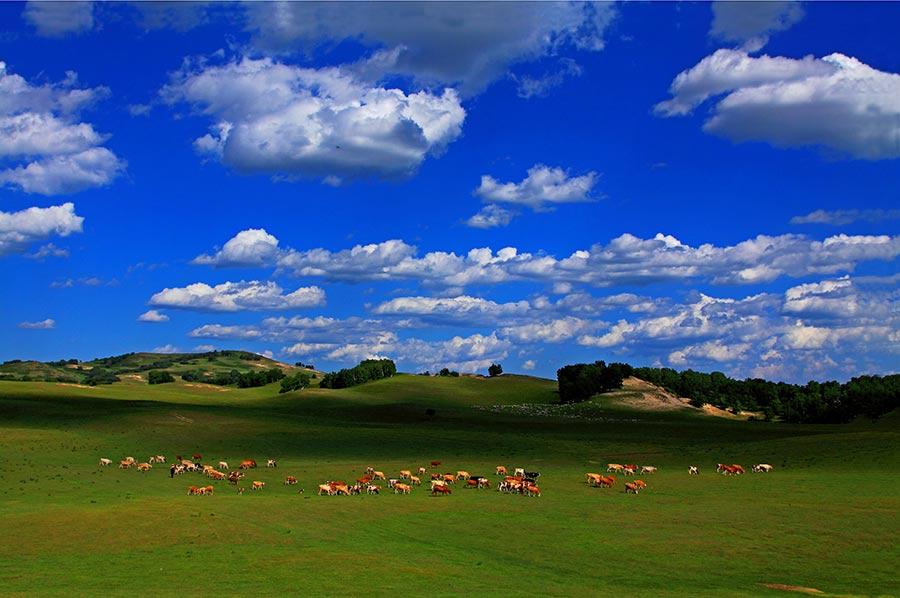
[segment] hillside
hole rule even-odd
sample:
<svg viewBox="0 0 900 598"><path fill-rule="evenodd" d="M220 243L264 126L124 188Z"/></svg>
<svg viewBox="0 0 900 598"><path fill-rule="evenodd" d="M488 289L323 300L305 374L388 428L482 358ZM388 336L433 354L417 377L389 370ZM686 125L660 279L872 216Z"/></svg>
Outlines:
<svg viewBox="0 0 900 598"><path fill-rule="evenodd" d="M0 364L0 380L17 381L53 382L76 384L91 384L92 373L102 371L118 377L120 381L147 382L147 372L154 370L166 371L178 378L188 372L194 372L202 378L235 371L242 373L278 368L288 375L304 370L312 374L321 374L314 370L292 366L251 352L226 350L200 353L182 353L166 354L146 352L130 353L80 362L74 359L51 362L12 360Z"/></svg>

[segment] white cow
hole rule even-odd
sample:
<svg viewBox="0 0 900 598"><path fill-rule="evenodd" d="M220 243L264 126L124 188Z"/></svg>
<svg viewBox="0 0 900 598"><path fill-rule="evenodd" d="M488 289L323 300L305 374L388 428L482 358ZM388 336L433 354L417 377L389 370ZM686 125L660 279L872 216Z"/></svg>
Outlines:
<svg viewBox="0 0 900 598"><path fill-rule="evenodd" d="M107 466L111 465L112 461L110 459L106 458L100 458L99 463L100 466Z"/></svg>
<svg viewBox="0 0 900 598"><path fill-rule="evenodd" d="M218 468L221 470L225 470L229 469L229 467L228 463L224 461L220 461L218 464Z"/></svg>
<svg viewBox="0 0 900 598"><path fill-rule="evenodd" d="M689 475L699 475L699 468L696 466L690 466L689 469Z"/></svg>
<svg viewBox="0 0 900 598"><path fill-rule="evenodd" d="M653 466L642 466L640 470L641 475L642 474L646 473L648 474L652 474L657 472L657 467Z"/></svg>
<svg viewBox="0 0 900 598"><path fill-rule="evenodd" d="M276 460L272 459L268 459L267 462L267 467L273 467L271 468L277 467L277 463Z"/></svg>
<svg viewBox="0 0 900 598"><path fill-rule="evenodd" d="M770 464L758 464L753 466L752 471L756 472L765 473L771 472L775 468Z"/></svg>

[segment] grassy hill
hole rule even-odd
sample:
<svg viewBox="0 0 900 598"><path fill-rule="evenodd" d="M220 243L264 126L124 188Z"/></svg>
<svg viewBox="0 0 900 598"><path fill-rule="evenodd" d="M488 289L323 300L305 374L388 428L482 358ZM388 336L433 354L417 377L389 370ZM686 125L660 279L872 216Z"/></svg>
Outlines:
<svg viewBox="0 0 900 598"><path fill-rule="evenodd" d="M227 588L227 593L464 594L492 591L567 595L624 592L635 595L743 596L784 594L764 584L809 587L834 595L889 595L896 584L900 483L894 471L900 464L900 419L893 414L878 421L829 426L754 422L704 416L695 409L640 409L630 396L602 396L573 408L556 405L555 381L522 376L444 378L402 375L342 390L311 389L278 395L278 384L249 389L182 383L149 386L134 379L96 387L44 382L0 382L0 535L17 540L0 543L0 594L169 594L174 587ZM315 497L315 485L330 479L354 480L370 464L390 474L429 463L440 459L442 470L491 475L496 464L540 470L543 497L533 498L457 488L449 497L432 497L421 487L408 496ZM238 495L232 485L216 482L213 497L187 497L186 485L208 482L203 476L170 478L164 466L145 472L98 467L97 459L185 454L201 452L205 462L278 459L279 468L255 470L245 479L266 481L266 490ZM643 494L625 495L621 483L611 489L589 488L584 482L585 471L603 471L607 462L650 464L660 467ZM716 462L775 464L775 473L725 477L714 472ZM306 493L280 483L286 474L297 476ZM154 357L137 357L121 367L139 367ZM687 465L700 465L701 476L687 476Z"/></svg>
<svg viewBox="0 0 900 598"><path fill-rule="evenodd" d="M0 380L18 381L59 382L81 384L88 383L90 371L102 369L125 380L147 382L147 372L152 370L167 371L177 378L186 372L200 370L211 376L236 370L241 373L266 368L278 368L289 374L299 371L317 372L307 368L298 368L251 352L226 350L200 353L182 353L166 354L142 352L95 359L88 361L66 360L55 362L45 362L14 360L0 364Z"/></svg>

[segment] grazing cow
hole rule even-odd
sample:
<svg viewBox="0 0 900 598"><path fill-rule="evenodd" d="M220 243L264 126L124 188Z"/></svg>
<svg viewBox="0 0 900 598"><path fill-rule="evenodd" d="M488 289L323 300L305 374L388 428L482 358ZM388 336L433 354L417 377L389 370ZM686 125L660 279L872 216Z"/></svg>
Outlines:
<svg viewBox="0 0 900 598"><path fill-rule="evenodd" d="M633 475L636 473L635 469L629 466L626 466L622 468L621 473L626 476L629 475Z"/></svg>
<svg viewBox="0 0 900 598"><path fill-rule="evenodd" d="M421 485L421 479L417 476L410 476L409 480L412 485Z"/></svg>
<svg viewBox="0 0 900 598"><path fill-rule="evenodd" d="M471 478L471 475L466 471L457 471L456 475L456 479L459 480L467 480Z"/></svg>
<svg viewBox="0 0 900 598"><path fill-rule="evenodd" d="M430 465L432 468L440 466L442 464L441 461L434 461L434 460L430 462Z"/></svg>
<svg viewBox="0 0 900 598"><path fill-rule="evenodd" d="M135 464L136 462L135 458L130 456L129 456L124 459L124 460L130 464Z"/></svg>
<svg viewBox="0 0 900 598"><path fill-rule="evenodd" d="M478 487L478 480L474 479L470 479L466 480L466 488L473 488L473 489Z"/></svg>
<svg viewBox="0 0 900 598"><path fill-rule="evenodd" d="M107 466L111 465L112 461L110 459L106 458L100 458L99 462L99 466L104 467L102 466Z"/></svg>
<svg viewBox="0 0 900 598"><path fill-rule="evenodd" d="M334 495L335 491L330 484L319 484L318 487L318 495L322 495L323 493L329 495Z"/></svg>
<svg viewBox="0 0 900 598"><path fill-rule="evenodd" d="M202 471L205 475L210 476L210 473L216 471L214 467L210 465L203 465L202 467Z"/></svg>
<svg viewBox="0 0 900 598"><path fill-rule="evenodd" d="M723 473L725 469L727 466L726 464L718 463L717 465L716 472L721 473Z"/></svg>
<svg viewBox="0 0 900 598"><path fill-rule="evenodd" d="M372 480L372 476L366 475L364 476L356 479L356 482L360 484L365 485L369 484Z"/></svg>
<svg viewBox="0 0 900 598"><path fill-rule="evenodd" d="M213 470L209 473L209 477L210 477L216 480L223 480L227 477L225 473Z"/></svg>
<svg viewBox="0 0 900 598"><path fill-rule="evenodd" d="M525 473L523 468L515 468L514 471L514 476L519 477L524 477L524 473Z"/></svg>
<svg viewBox="0 0 900 598"><path fill-rule="evenodd" d="M212 495L214 492L214 488L211 484L202 488L201 489L201 493L205 495Z"/></svg>
<svg viewBox="0 0 900 598"><path fill-rule="evenodd" d="M228 481L231 483L236 485L240 479L244 478L244 474L238 471L233 471L228 474Z"/></svg>
<svg viewBox="0 0 900 598"><path fill-rule="evenodd" d="M636 464L626 464L625 463L624 468L629 468L634 470L637 471L638 467Z"/></svg>
<svg viewBox="0 0 900 598"><path fill-rule="evenodd" d="M417 473L419 476L424 475L427 473L427 469L423 466L418 468Z"/></svg>
<svg viewBox="0 0 900 598"><path fill-rule="evenodd" d="M479 489L484 488L490 488L491 483L489 479L485 478L478 478L477 481L477 486Z"/></svg>
<svg viewBox="0 0 900 598"><path fill-rule="evenodd" d="M696 466L690 466L689 469L689 475L699 475L699 468Z"/></svg>
<svg viewBox="0 0 900 598"><path fill-rule="evenodd" d="M371 475L373 476L373 479L377 479L386 480L386 477L384 473L380 471L373 471Z"/></svg>
<svg viewBox="0 0 900 598"><path fill-rule="evenodd" d="M724 475L738 475L738 470L734 466L730 465L726 465L722 464L721 469L716 469Z"/></svg>
<svg viewBox="0 0 900 598"><path fill-rule="evenodd" d="M218 468L221 470L227 470L230 468L229 467L228 463L224 461L220 461L219 463L218 461Z"/></svg>
<svg viewBox="0 0 900 598"><path fill-rule="evenodd" d="M266 482L258 481L253 481L251 485L251 490L260 490L264 488L266 484L264 483Z"/></svg>
<svg viewBox="0 0 900 598"><path fill-rule="evenodd" d="M737 475L744 474L745 472L744 468L741 465L737 464L732 464L731 467L734 474Z"/></svg>
<svg viewBox="0 0 900 598"><path fill-rule="evenodd" d="M598 480L598 484L603 487L611 487L615 484L616 480L615 476L600 476L602 477Z"/></svg>
<svg viewBox="0 0 900 598"><path fill-rule="evenodd" d="M360 484L355 484L349 487L349 494L352 495L358 495L361 493L362 487Z"/></svg>
<svg viewBox="0 0 900 598"><path fill-rule="evenodd" d="M397 482L393 487L395 494L410 494L412 489L409 485Z"/></svg>
<svg viewBox="0 0 900 598"><path fill-rule="evenodd" d="M603 476L598 473L586 473L585 475L587 483L593 486L596 485Z"/></svg>
<svg viewBox="0 0 900 598"><path fill-rule="evenodd" d="M639 488L636 484L632 483L626 483L625 486L625 492L626 494L630 492L636 494L639 492Z"/></svg>
<svg viewBox="0 0 900 598"><path fill-rule="evenodd" d="M411 471L409 470L400 470L399 475L400 479L409 479L412 475Z"/></svg>
<svg viewBox="0 0 900 598"><path fill-rule="evenodd" d="M148 471L153 467L150 464L145 462L146 463L141 463L137 465L137 469L140 471L144 472Z"/></svg>
<svg viewBox="0 0 900 598"><path fill-rule="evenodd" d="M120 460L119 468L123 469L127 469L131 467L133 463L126 460L122 460L121 462Z"/></svg>
<svg viewBox="0 0 900 598"><path fill-rule="evenodd" d="M256 468L257 466L256 460L248 459L247 460L243 460L240 465L240 469L247 469Z"/></svg>
<svg viewBox="0 0 900 598"><path fill-rule="evenodd" d="M634 480L633 484L642 490L646 488L648 486L647 485L643 480L637 479L638 480Z"/></svg>
<svg viewBox="0 0 900 598"><path fill-rule="evenodd" d="M499 464L496 468L496 475L500 476L501 475L505 476L506 474L507 476L508 471L506 467Z"/></svg>
<svg viewBox="0 0 900 598"><path fill-rule="evenodd" d="M192 459L195 461L198 461L202 459L202 455L198 454L200 453L196 453L192 455Z"/></svg>
<svg viewBox="0 0 900 598"><path fill-rule="evenodd" d="M367 494L379 494L380 492L380 487L376 485L369 484L368 486L367 484L366 490Z"/></svg>
<svg viewBox="0 0 900 598"><path fill-rule="evenodd" d="M642 474L653 474L657 472L657 467L653 466L646 466L646 465L641 467L640 472Z"/></svg>
<svg viewBox="0 0 900 598"><path fill-rule="evenodd" d="M195 495L200 494L200 490L197 486L191 485L188 489L188 495Z"/></svg>
<svg viewBox="0 0 900 598"><path fill-rule="evenodd" d="M607 472L621 472L624 466L620 464L613 463L609 463L607 468Z"/></svg>
<svg viewBox="0 0 900 598"><path fill-rule="evenodd" d="M433 485L431 491L432 496L442 495L446 495L453 494L451 490L448 486L444 485Z"/></svg>
<svg viewBox="0 0 900 598"><path fill-rule="evenodd" d="M775 468L770 464L757 464L752 467L752 472L765 473L771 472Z"/></svg>
<svg viewBox="0 0 900 598"><path fill-rule="evenodd" d="M442 480L433 480L431 483L431 487L432 491L436 486L446 486L446 483Z"/></svg>
<svg viewBox="0 0 900 598"><path fill-rule="evenodd" d="M269 468L277 468L277 463L275 459L267 459L267 463L266 467Z"/></svg>
<svg viewBox="0 0 900 598"><path fill-rule="evenodd" d="M295 485L298 483L296 477L292 476L287 476L284 481L284 485Z"/></svg>
<svg viewBox="0 0 900 598"><path fill-rule="evenodd" d="M438 473L433 473L429 476L432 481L436 480L440 480L442 479L442 475Z"/></svg>
<svg viewBox="0 0 900 598"><path fill-rule="evenodd" d="M180 464L185 467L189 469L193 469L195 467L193 462L185 459L180 461Z"/></svg>
<svg viewBox="0 0 900 598"><path fill-rule="evenodd" d="M456 481L456 477L452 474L451 473L447 473L443 475L443 480L449 484L455 483L454 482Z"/></svg>
<svg viewBox="0 0 900 598"><path fill-rule="evenodd" d="M525 494L529 496L535 496L540 497L541 493L540 489L536 484L526 483L524 489Z"/></svg>

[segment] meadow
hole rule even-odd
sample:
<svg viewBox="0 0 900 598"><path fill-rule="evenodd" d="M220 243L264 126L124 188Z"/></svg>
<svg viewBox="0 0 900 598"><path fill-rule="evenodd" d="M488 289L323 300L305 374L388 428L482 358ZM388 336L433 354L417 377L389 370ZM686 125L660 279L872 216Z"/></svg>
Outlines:
<svg viewBox="0 0 900 598"><path fill-rule="evenodd" d="M519 376L443 378L400 376L344 390L311 389L279 395L277 384L244 390L181 383L149 386L137 379L92 388L58 383L0 382L0 568L0 595L158 595L255 593L456 595L481 593L573 595L708 596L791 595L766 583L816 589L827 595L897 595L900 421L895 413L878 420L831 426L736 421L687 413L633 411L603 397L593 400L589 417L555 414L554 409L502 410L498 405L548 405L556 400L554 381ZM542 471L540 499L457 487L451 496L432 497L425 486L406 496L316 497L316 485L328 479L354 480L369 464L392 475L433 461L443 461L440 469L492 476L496 464ZM98 467L98 459L185 454L201 452L205 462L278 459L279 468L254 470L245 479L266 481L265 490L238 495L231 485L218 481L213 497L186 496L187 486L207 479L191 473L171 479L165 465L145 472ZM606 462L649 464L660 468L643 494L626 496L620 483L612 489L591 488L584 482L585 471L604 471ZM714 473L717 462L776 465L773 473L726 477ZM281 485L287 474L300 479L297 487ZM701 476L687 476L688 465L699 465Z"/></svg>

